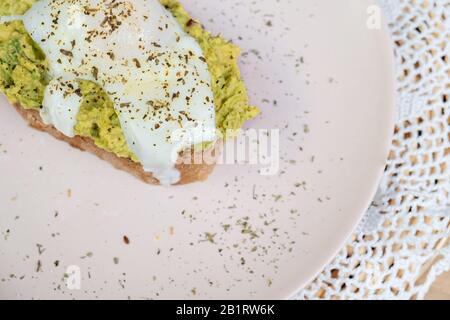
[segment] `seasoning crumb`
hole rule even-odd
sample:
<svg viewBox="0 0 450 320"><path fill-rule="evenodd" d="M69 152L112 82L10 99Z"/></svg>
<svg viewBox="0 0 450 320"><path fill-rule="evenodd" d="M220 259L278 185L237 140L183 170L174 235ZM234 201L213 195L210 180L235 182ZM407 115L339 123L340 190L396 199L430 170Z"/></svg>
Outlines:
<svg viewBox="0 0 450 320"><path fill-rule="evenodd" d="M39 260L37 261L36 272L41 272L42 270L42 264L41 260Z"/></svg>
<svg viewBox="0 0 450 320"><path fill-rule="evenodd" d="M306 123L304 126L304 133L307 134L310 132L310 129L308 125Z"/></svg>
<svg viewBox="0 0 450 320"><path fill-rule="evenodd" d="M252 196L253 200L257 200L258 198L257 194L256 193L256 185L253 185L252 194Z"/></svg>
<svg viewBox="0 0 450 320"><path fill-rule="evenodd" d="M93 257L93 253L92 252L88 252L83 256L82 255L81 259L89 258Z"/></svg>
<svg viewBox="0 0 450 320"><path fill-rule="evenodd" d="M40 244L36 244L38 250L38 254L40 255L45 251L45 247L44 249L43 245Z"/></svg>
<svg viewBox="0 0 450 320"><path fill-rule="evenodd" d="M119 264L119 258L118 257L114 257L113 259L113 263L116 265Z"/></svg>
<svg viewBox="0 0 450 320"><path fill-rule="evenodd" d="M214 244L215 242L215 238L216 234L211 234L213 233L206 232L205 235L205 241L209 242Z"/></svg>
<svg viewBox="0 0 450 320"><path fill-rule="evenodd" d="M273 195L272 195L274 199L275 202L277 202L281 200L282 199L282 195L278 195L280 194L276 195L275 194Z"/></svg>
<svg viewBox="0 0 450 320"><path fill-rule="evenodd" d="M129 238L125 235L124 234L123 239L124 243L127 245L131 244L130 243L130 242Z"/></svg>
<svg viewBox="0 0 450 320"><path fill-rule="evenodd" d="M70 198L72 197L72 191L69 187L69 189L67 189L67 197Z"/></svg>

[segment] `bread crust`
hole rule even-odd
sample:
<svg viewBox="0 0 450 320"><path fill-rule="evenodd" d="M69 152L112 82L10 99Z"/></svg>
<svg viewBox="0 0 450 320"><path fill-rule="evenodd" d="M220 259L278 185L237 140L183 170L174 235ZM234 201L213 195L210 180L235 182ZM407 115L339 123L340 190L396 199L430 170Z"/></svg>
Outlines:
<svg viewBox="0 0 450 320"><path fill-rule="evenodd" d="M89 152L95 155L99 158L108 162L115 168L129 173L146 183L154 185L160 185L159 181L149 172L145 172L140 164L135 162L130 159L119 157L113 153L97 147L92 139L87 137L76 136L72 138L66 136L59 131L52 125L46 125L43 121L38 111L24 108L19 104L12 104L18 113L24 118L31 127L50 134L54 137L70 144L71 146L80 150ZM183 159L188 159L194 156L193 151L186 151L182 153L176 167L180 172L181 178L177 185L182 185L206 180L213 170L215 166L215 161L219 152L218 148L214 148L213 159L209 156L208 163L195 164L189 163L192 161L183 161Z"/></svg>

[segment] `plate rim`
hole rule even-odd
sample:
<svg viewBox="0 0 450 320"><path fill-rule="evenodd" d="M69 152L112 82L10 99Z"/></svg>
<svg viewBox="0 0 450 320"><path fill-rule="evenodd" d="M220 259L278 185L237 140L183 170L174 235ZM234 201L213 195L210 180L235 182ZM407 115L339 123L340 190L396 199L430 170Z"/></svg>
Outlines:
<svg viewBox="0 0 450 320"><path fill-rule="evenodd" d="M384 142L385 162L388 160L389 153L394 135L396 120L396 102L397 92L396 69L394 49L391 42L392 36L390 32L388 18L385 12L381 9L382 25L380 31L384 40L382 50L386 50L386 55L390 57L386 61L386 73L389 69L388 75L385 78L389 80L389 85L390 91L386 93L386 101L390 101L386 108L389 108L389 117L386 121L390 131L383 133L387 136ZM351 227L341 241L337 242L330 251L333 255L325 255L322 259L316 259L322 262L316 262L317 265L321 265L320 269L314 272L310 272L311 275L297 285L297 289L289 289L289 295L283 295L283 300L291 300L320 274L326 266L330 264L351 237L369 208L376 194L383 176L384 171L382 167L377 174L377 178L371 189L367 194L365 209L359 214L357 219L354 220ZM367 3L371 3L371 0L366 0Z"/></svg>

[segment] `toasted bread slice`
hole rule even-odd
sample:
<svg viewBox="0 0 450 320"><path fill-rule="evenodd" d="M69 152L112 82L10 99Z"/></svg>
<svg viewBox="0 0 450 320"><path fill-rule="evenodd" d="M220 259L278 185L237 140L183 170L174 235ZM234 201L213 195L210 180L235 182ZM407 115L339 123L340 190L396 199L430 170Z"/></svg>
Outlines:
<svg viewBox="0 0 450 320"><path fill-rule="evenodd" d="M60 140L67 142L73 147L77 148L83 151L87 151L108 162L115 168L128 172L146 183L150 184L159 185L159 181L150 173L144 171L141 165L129 159L119 157L113 153L107 151L96 146L93 140L86 137L76 136L72 138L66 136L59 131L52 125L46 125L43 121L38 111L26 109L17 103L13 105L18 112L28 123L32 127L50 134ZM206 163L194 164L189 161L178 161L176 168L180 171L181 179L177 184L180 185L206 180L216 166L209 161ZM183 152L180 156L182 158L192 158L196 156L191 150ZM217 157L218 151L216 147L212 155Z"/></svg>

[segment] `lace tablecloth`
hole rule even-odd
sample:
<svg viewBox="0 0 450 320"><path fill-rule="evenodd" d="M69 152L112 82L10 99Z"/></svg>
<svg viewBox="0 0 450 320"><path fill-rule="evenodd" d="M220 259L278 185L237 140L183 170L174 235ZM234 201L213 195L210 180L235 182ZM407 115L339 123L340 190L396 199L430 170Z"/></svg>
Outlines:
<svg viewBox="0 0 450 320"><path fill-rule="evenodd" d="M450 27L450 0L379 0L388 20L397 64L398 98L397 104L398 112L395 134L385 172L376 197L355 233L340 252L318 277L297 295L297 299L422 299L437 276L441 273L450 269L450 249L448 239L450 235Z"/></svg>

